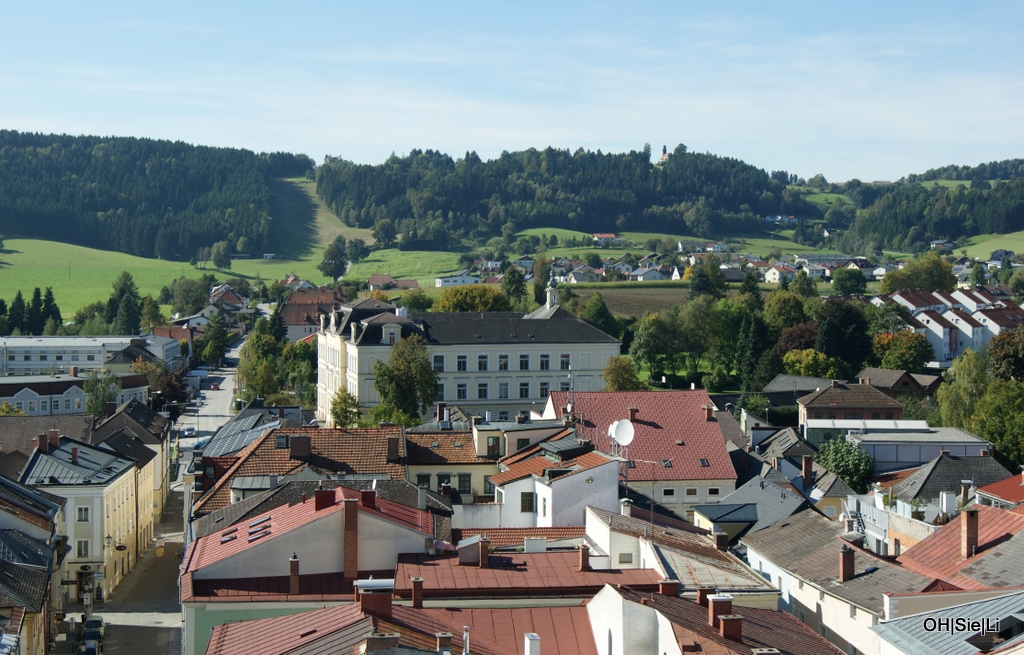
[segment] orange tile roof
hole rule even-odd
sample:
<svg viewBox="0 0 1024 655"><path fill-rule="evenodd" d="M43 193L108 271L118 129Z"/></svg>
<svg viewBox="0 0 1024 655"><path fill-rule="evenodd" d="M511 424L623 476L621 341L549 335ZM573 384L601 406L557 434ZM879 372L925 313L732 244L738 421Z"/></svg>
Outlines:
<svg viewBox="0 0 1024 655"><path fill-rule="evenodd" d="M984 494L998 498L1004 501L1016 504L1024 503L1024 474L1020 475L1014 475L1000 481L982 487L976 490Z"/></svg>
<svg viewBox="0 0 1024 655"><path fill-rule="evenodd" d="M481 464L495 466L494 458L481 457L477 455L472 431L454 431L449 430L433 432L406 432L407 464L412 465L457 464Z"/></svg>
<svg viewBox="0 0 1024 655"><path fill-rule="evenodd" d="M358 604L346 604L317 610L258 620L220 625L214 627L205 655L279 655L308 645L340 631L352 632L352 638L361 641L363 635L373 631L373 619L363 613Z"/></svg>
<svg viewBox="0 0 1024 655"><path fill-rule="evenodd" d="M615 569L578 571L578 552L554 551L543 553L519 553L512 555L489 555L489 567L459 565L458 556L439 557L406 554L400 555L396 572L396 594L406 598L411 597L410 577L424 577L424 598L482 596L514 597L519 596L571 595L593 595L605 584L622 584L648 591L655 590L661 575L655 569Z"/></svg>
<svg viewBox="0 0 1024 655"><path fill-rule="evenodd" d="M351 474L384 473L395 479L406 479L405 465L400 462L387 462L387 437L399 437L400 451L402 428L344 429L279 428L269 431L239 452L237 461L217 482L215 486L194 505L193 512L207 513L230 505L230 484L234 476L292 475L308 467L317 472ZM276 448L277 435L310 435L312 456L308 461L292 459L289 448ZM404 452L399 452L400 457L404 462Z"/></svg>
<svg viewBox="0 0 1024 655"><path fill-rule="evenodd" d="M582 538L586 531L585 526L574 526L572 527L529 528L452 528L452 539L455 544L464 539L480 534L486 535L490 542L492 548L499 548L523 545L525 538L543 537L550 541L561 541Z"/></svg>
<svg viewBox="0 0 1024 655"><path fill-rule="evenodd" d="M735 480L737 476L725 446L725 438L717 419L706 420L704 407L711 407L712 403L705 389L649 392L574 392L574 412L582 413L585 438L597 434L597 450L610 451L611 443L606 430L612 422L627 419L630 406L639 410L634 422L635 436L629 448L629 455L636 465L628 472L631 481L709 480ZM550 393L550 401L556 409L566 405L568 393L559 391ZM671 460L671 468L660 465L662 459ZM702 466L702 458L708 465Z"/></svg>
<svg viewBox="0 0 1024 655"><path fill-rule="evenodd" d="M502 485L512 481L528 477L532 475L543 476L546 469L575 469L570 473L565 474L559 477L564 477L616 461L605 455L592 451L566 461L555 461L541 455L535 456L512 464L506 471L490 477L491 484Z"/></svg>
<svg viewBox="0 0 1024 655"><path fill-rule="evenodd" d="M991 587L985 581L973 579L965 569L977 566L989 553L1024 529L1024 515L995 507L974 505L972 509L978 509L978 547L976 556L964 559L961 555L961 518L957 517L921 541L896 559L907 569L923 575L946 580L966 590L983 590Z"/></svg>

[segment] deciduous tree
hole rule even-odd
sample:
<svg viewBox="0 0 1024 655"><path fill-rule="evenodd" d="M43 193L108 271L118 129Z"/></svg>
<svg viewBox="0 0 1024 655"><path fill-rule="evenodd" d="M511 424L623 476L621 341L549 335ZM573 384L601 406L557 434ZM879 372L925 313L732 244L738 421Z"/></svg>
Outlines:
<svg viewBox="0 0 1024 655"><path fill-rule="evenodd" d="M374 385L380 399L380 404L391 410L396 410L412 417L418 416L420 412L425 412L434 401L437 393L437 374L434 369L424 339L416 333L400 340L391 348L390 361L386 363L378 361L374 368Z"/></svg>
<svg viewBox="0 0 1024 655"><path fill-rule="evenodd" d="M934 394L939 405L943 426L956 427L968 430L972 429L971 421L978 403L984 394L989 382L987 356L972 350L965 350L953 363L952 367L943 374L944 382Z"/></svg>
<svg viewBox="0 0 1024 655"><path fill-rule="evenodd" d="M789 351L783 358L783 363L786 373L793 375L826 378L838 378L840 374L840 366L836 360L814 349Z"/></svg>
<svg viewBox="0 0 1024 655"><path fill-rule="evenodd" d="M875 463L872 457L855 443L838 438L829 440L822 444L818 452L814 457L815 461L827 470L835 474L858 493L865 493L867 489L867 483L874 474Z"/></svg>
<svg viewBox="0 0 1024 655"><path fill-rule="evenodd" d="M339 387L332 400L330 412L335 427L350 427L358 423L361 418L360 406L358 400L343 386Z"/></svg>
<svg viewBox="0 0 1024 655"><path fill-rule="evenodd" d="M921 371L928 362L934 360L934 351L926 336L910 330L903 330L893 333L881 333L875 336L873 343L875 355L883 369L905 370L913 373Z"/></svg>
<svg viewBox="0 0 1024 655"><path fill-rule="evenodd" d="M609 360L603 372L602 377L605 383L607 391L630 391L643 390L648 387L639 380L636 364L632 359L626 356L613 356Z"/></svg>
<svg viewBox="0 0 1024 655"><path fill-rule="evenodd" d="M498 311L509 311L511 308L508 297L498 289L487 285L465 285L463 286L449 287L444 290L435 305L435 311L442 312L475 312Z"/></svg>
<svg viewBox="0 0 1024 655"><path fill-rule="evenodd" d="M1018 328L1013 330L1003 330L989 341L988 348L989 364L993 377L1003 380L1011 380L1024 381L1024 330Z"/></svg>
<svg viewBox="0 0 1024 655"><path fill-rule="evenodd" d="M858 269L840 268L833 272L832 290L834 294L843 296L864 294L866 290L866 278Z"/></svg>
<svg viewBox="0 0 1024 655"><path fill-rule="evenodd" d="M326 276L336 280L344 275L347 269L348 262L346 241L344 236L338 234L325 250L321 262L316 268Z"/></svg>

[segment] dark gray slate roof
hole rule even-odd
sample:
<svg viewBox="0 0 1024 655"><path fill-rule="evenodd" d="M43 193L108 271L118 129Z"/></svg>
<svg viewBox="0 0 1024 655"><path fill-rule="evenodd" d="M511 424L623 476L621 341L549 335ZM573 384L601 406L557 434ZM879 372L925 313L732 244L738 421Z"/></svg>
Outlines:
<svg viewBox="0 0 1024 655"><path fill-rule="evenodd" d="M123 458L135 460L140 469L144 468L150 461L156 457L156 452L148 447L129 430L121 430L108 437L100 444L100 448L107 448Z"/></svg>
<svg viewBox="0 0 1024 655"><path fill-rule="evenodd" d="M82 441L89 442L93 424L92 417L88 415L54 415L52 416L34 416L0 417L0 445L5 453L15 451L28 455L32 453L34 446L32 442L33 438L54 428L63 436L67 436Z"/></svg>
<svg viewBox="0 0 1024 655"><path fill-rule="evenodd" d="M2 529L0 533L0 559L17 564L24 564L46 570L50 570L53 554L53 547L18 530L12 529Z"/></svg>
<svg viewBox="0 0 1024 655"><path fill-rule="evenodd" d="M762 479L779 484L788 484L789 480L780 472L772 467L763 457L753 452L749 453L737 447L731 449L727 446L733 466L737 473L737 488L754 479Z"/></svg>
<svg viewBox="0 0 1024 655"><path fill-rule="evenodd" d="M104 440L119 429L127 427L140 439L146 443L155 444L164 442L169 434L170 426L169 420L135 399L132 399L120 406L112 416L105 418L97 424L91 439L90 443L97 443Z"/></svg>
<svg viewBox="0 0 1024 655"><path fill-rule="evenodd" d="M753 523L757 521L758 517L757 505L753 504L733 504L717 503L719 504L693 506L693 511L700 514L711 521L719 523L723 522L736 523Z"/></svg>
<svg viewBox="0 0 1024 655"><path fill-rule="evenodd" d="M418 313L410 315L420 326L429 343L435 345L476 344L581 343L597 343L616 344L621 343L590 324L567 313L564 318L559 312L546 319L526 319L520 314L509 312Z"/></svg>
<svg viewBox="0 0 1024 655"><path fill-rule="evenodd" d="M801 391L805 393L813 392L819 389L831 386L832 380L821 378L805 376L799 376L784 374L779 374L764 387L762 391L767 393L776 392L788 392Z"/></svg>
<svg viewBox="0 0 1024 655"><path fill-rule="evenodd" d="M25 485L5 477L0 477L0 499L16 508L29 511L39 516L49 518L52 522L66 502L64 498Z"/></svg>
<svg viewBox="0 0 1024 655"><path fill-rule="evenodd" d="M204 457L215 457L233 454L243 449L269 430L280 426L280 421L276 420L272 422L260 424L265 415L261 413L256 413L231 422L222 427L211 439L202 450Z"/></svg>
<svg viewBox="0 0 1024 655"><path fill-rule="evenodd" d="M986 456L969 456L965 457L946 455L940 455L931 461L925 464L916 472L894 486L892 492L901 500L909 502L915 499L926 500L938 499L941 491L960 493L962 480L972 480L975 488L981 487L1010 477L1012 474L993 458Z"/></svg>
<svg viewBox="0 0 1024 655"><path fill-rule="evenodd" d="M798 493L789 488L784 488L769 481L761 479L751 480L722 499L720 504L749 504L757 508L755 520L747 532L757 532L808 507L809 503Z"/></svg>
<svg viewBox="0 0 1024 655"><path fill-rule="evenodd" d="M46 597L50 573L0 559L0 606L5 607L18 606L25 607L27 613L36 613L41 611Z"/></svg>
<svg viewBox="0 0 1024 655"><path fill-rule="evenodd" d="M817 453L812 446L802 439L793 428L784 428L764 439L758 446L759 452L766 460L788 458L794 458L798 460L805 455L812 456Z"/></svg>

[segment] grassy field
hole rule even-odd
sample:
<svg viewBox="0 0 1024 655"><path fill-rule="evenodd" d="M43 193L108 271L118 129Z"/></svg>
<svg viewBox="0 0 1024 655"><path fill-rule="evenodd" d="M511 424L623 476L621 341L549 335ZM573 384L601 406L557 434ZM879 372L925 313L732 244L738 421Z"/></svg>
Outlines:
<svg viewBox="0 0 1024 655"><path fill-rule="evenodd" d="M820 205L830 205L834 203L842 202L853 205L853 200L844 194L828 193L813 193L805 196L805 199L809 202Z"/></svg>
<svg viewBox="0 0 1024 655"><path fill-rule="evenodd" d="M968 257L975 258L987 259L994 250L1001 249L1011 250L1018 253L1024 252L1024 231L1005 234L988 234L972 237L965 249ZM954 251L958 256L961 248L955 248Z"/></svg>

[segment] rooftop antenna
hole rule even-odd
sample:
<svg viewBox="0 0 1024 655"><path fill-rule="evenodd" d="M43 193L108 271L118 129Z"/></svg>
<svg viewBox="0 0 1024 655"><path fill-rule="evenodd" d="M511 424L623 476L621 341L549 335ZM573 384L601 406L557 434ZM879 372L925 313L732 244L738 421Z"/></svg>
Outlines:
<svg viewBox="0 0 1024 655"><path fill-rule="evenodd" d="M622 458L623 462L620 462L620 469L628 487L629 464L628 447L635 437L635 429L632 423L628 420L621 420L615 422L609 431L613 440L612 454Z"/></svg>
<svg viewBox="0 0 1024 655"><path fill-rule="evenodd" d="M463 626L463 641L464 643L463 648L462 655L470 655L470 647L469 626Z"/></svg>

